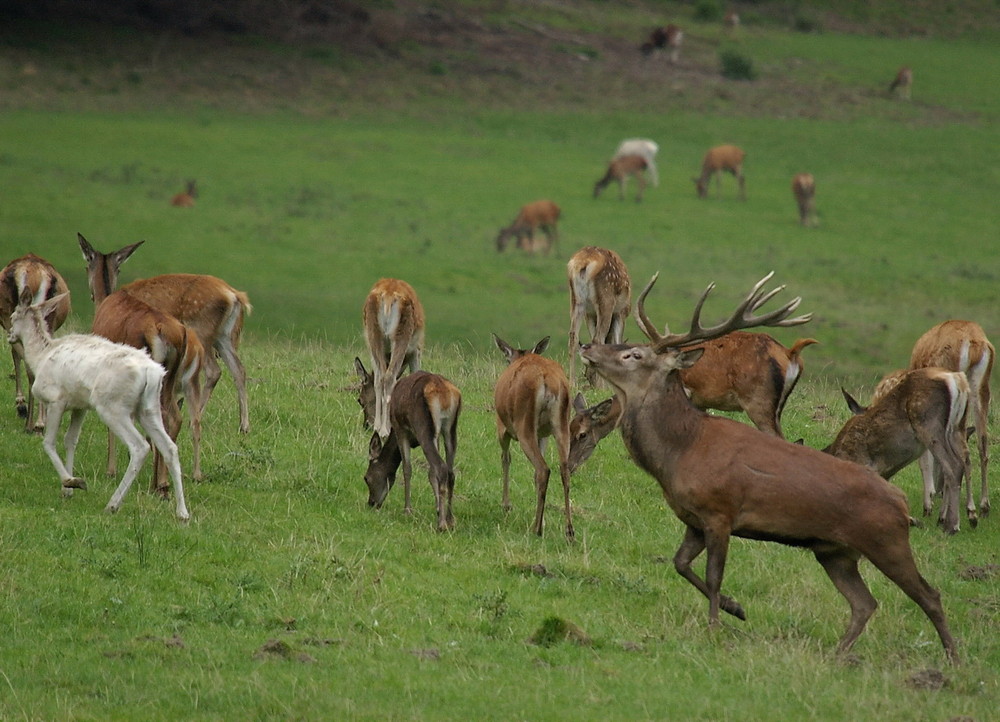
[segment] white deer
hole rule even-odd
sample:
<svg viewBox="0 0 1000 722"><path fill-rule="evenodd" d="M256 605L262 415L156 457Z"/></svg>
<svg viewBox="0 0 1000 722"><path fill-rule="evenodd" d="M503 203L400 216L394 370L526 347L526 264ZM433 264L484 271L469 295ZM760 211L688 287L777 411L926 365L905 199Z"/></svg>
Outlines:
<svg viewBox="0 0 1000 722"><path fill-rule="evenodd" d="M116 513L150 450L149 445L133 422L137 418L166 462L173 484L178 519L185 522L191 518L185 503L177 447L166 432L161 415L160 396L165 370L143 351L90 334L72 334L55 339L49 331L45 320L65 300L61 295L32 306L30 293L23 293L11 318L9 341L22 343L26 362L36 373L31 392L48 407L43 446L59 475L65 496L71 495L74 488L86 489L86 482L72 475L73 460L86 411L92 407L108 427L129 448L130 460L125 475L106 506L106 511ZM65 464L55 445L62 417L68 409L72 415L65 437Z"/></svg>

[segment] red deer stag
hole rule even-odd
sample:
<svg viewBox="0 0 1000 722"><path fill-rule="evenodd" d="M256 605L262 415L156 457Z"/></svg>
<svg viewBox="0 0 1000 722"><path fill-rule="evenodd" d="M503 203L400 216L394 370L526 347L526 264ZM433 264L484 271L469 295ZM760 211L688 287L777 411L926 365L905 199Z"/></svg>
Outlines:
<svg viewBox="0 0 1000 722"><path fill-rule="evenodd" d="M91 331L112 341L145 350L166 372L161 390L160 404L164 426L172 441L176 442L181 426L181 418L177 397L181 392L187 402L192 437L193 461L192 478L201 480L200 453L201 419L204 402L202 397L201 376L205 355L204 347L194 332L175 318L120 290L114 292L108 284L111 279L102 275L89 280L96 308ZM154 459L153 490L163 495L169 491L169 481L162 456L157 452ZM108 433L107 475L116 476L115 435ZM89 264L92 254L97 253L80 234L78 238L85 259ZM118 265L124 262L140 244L134 244L118 251Z"/></svg>
<svg viewBox="0 0 1000 722"><path fill-rule="evenodd" d="M887 480L919 457L924 481L923 514L928 517L932 512L932 496L936 486L943 490L944 501L938 522L950 533L959 531L958 500L963 476L967 475L967 451L965 429L969 385L964 374L933 367L893 373L880 383L870 407L862 407L846 390L842 392L854 416L847 421L834 440L824 451L834 456L866 466ZM975 507L970 510L970 521L975 524Z"/></svg>
<svg viewBox="0 0 1000 722"><path fill-rule="evenodd" d="M568 458L570 451L569 383L561 365L540 355L547 347L550 337L545 337L530 350L515 349L494 334L494 342L510 363L497 380L494 395L503 479L503 508L509 511L511 507L509 494L510 442L516 439L533 467L537 501L532 531L542 536L545 503L550 471L544 457L544 440L554 435L558 449L559 472L563 488L567 539L574 539L570 498L570 475Z"/></svg>
<svg viewBox="0 0 1000 722"><path fill-rule="evenodd" d="M909 517L905 494L870 470L809 448L789 443L732 420L706 414L691 405L676 370L694 365L704 352L686 347L739 329L760 326L790 326L806 322L810 316L788 318L801 302L797 297L774 311L753 315L781 289L761 291L771 274L760 281L724 323L703 328L700 317L711 284L695 306L690 331L685 334L650 334L650 344L586 345L580 352L615 389L624 407L620 425L623 440L633 460L659 482L667 502L686 527L684 539L674 558L675 569L709 600L709 625L718 626L719 609L745 620L743 607L720 591L731 536L768 541L809 548L851 608L851 619L837 649L848 652L878 605L858 571L858 561L865 556L920 606L932 622L950 660L958 663L957 646L949 631L939 595L919 574L909 542ZM705 578L696 575L690 564L704 550L708 550ZM644 300L656 279L655 275L638 297L636 315L645 318ZM641 328L653 331L654 325L644 318Z"/></svg>
<svg viewBox="0 0 1000 722"><path fill-rule="evenodd" d="M708 188L712 175L716 176L717 193L721 191L721 172L732 173L738 182L741 200L746 200L745 181L742 168L746 153L740 148L733 145L722 145L710 149L705 155L700 176L692 179L696 186L699 198L706 198L708 194Z"/></svg>
<svg viewBox="0 0 1000 722"><path fill-rule="evenodd" d="M64 300L46 316L50 332L54 332L63 324L71 309L69 290L63 278L48 261L34 254L29 254L12 261L0 271L0 323L5 331L10 331L10 319L24 290L30 293L33 303L38 303L60 295ZM22 343L17 342L10 344L14 370L15 394L15 405L18 415L25 418L25 431L40 431L45 425L45 408L41 403L35 409L35 400L32 391L35 376L34 371L29 365L25 365L27 381L27 398L24 394L21 379L21 365L25 357Z"/></svg>
<svg viewBox="0 0 1000 722"><path fill-rule="evenodd" d="M603 189L613 181L617 183L619 191L619 200L624 200L624 184L631 175L637 182L636 202L641 202L643 193L646 186L645 172L648 167L648 161L640 155L625 155L611 161L604 176L595 183L593 193L594 198L598 197Z"/></svg>
<svg viewBox="0 0 1000 722"><path fill-rule="evenodd" d="M911 89L913 77L912 69L907 66L903 66L899 70L893 81L889 86L889 92L894 93L904 99L909 100L911 96Z"/></svg>
<svg viewBox="0 0 1000 722"><path fill-rule="evenodd" d="M518 215L510 225L500 230L495 241L498 253L504 251L510 239L514 239L518 248L533 253L536 249L534 235L535 229L541 229L546 239L544 250L546 254L557 248L558 242L558 223L561 213L560 207L550 200L539 200L527 204L522 207Z"/></svg>
<svg viewBox="0 0 1000 722"><path fill-rule="evenodd" d="M388 438L390 430L388 406L393 388L406 365L412 373L419 369L424 345L425 329L425 317L423 308L413 287L399 279L383 278L376 282L369 293L363 305L363 323L365 336L372 360L375 392L374 429L382 439Z"/></svg>
<svg viewBox="0 0 1000 722"><path fill-rule="evenodd" d="M681 28L673 23L663 27L657 27L650 34L649 39L640 46L640 51L647 56L658 50L669 49L669 59L672 64L678 63L680 50L683 40L684 34Z"/></svg>
<svg viewBox="0 0 1000 722"><path fill-rule="evenodd" d="M630 311L631 299L631 285L627 268L619 255L611 250L593 246L588 246L576 252L567 263L567 274L570 293L569 366L569 380L575 384L575 362L578 351L578 337L581 324L585 318L592 342L609 343L620 343L623 338L625 321ZM595 379L587 378L590 383Z"/></svg>
<svg viewBox="0 0 1000 722"><path fill-rule="evenodd" d="M813 174L799 173L792 178L792 189L798 207L801 225L806 227L816 225L815 201L815 180Z"/></svg>
<svg viewBox="0 0 1000 722"><path fill-rule="evenodd" d="M178 274L161 275L134 281L119 290L177 319L196 334L205 351L203 358L206 382L203 391L202 409L206 404L221 376L221 369L216 357L221 357L233 377L238 399L241 433L248 433L250 428L245 369L238 355L238 350L245 318L252 310L247 294L237 290L214 275ZM116 288L120 266L142 242L105 254L93 249L83 236L78 234L81 249L88 264L88 282L95 300L100 297L100 288L107 294Z"/></svg>
<svg viewBox="0 0 1000 722"><path fill-rule="evenodd" d="M171 205L177 207L193 207L195 204L195 200L198 196L196 185L196 181L192 180L187 182L185 191L178 193L171 198Z"/></svg>
<svg viewBox="0 0 1000 722"><path fill-rule="evenodd" d="M401 463L403 467L405 513L411 514L410 492L412 447L421 446L429 467L429 480L435 496L438 532L454 529L452 500L455 481L454 462L457 443L457 428L462 401L459 389L446 378L424 371L416 371L398 380L389 403L390 433L384 443L377 433L373 433L370 443L368 468L364 477L369 490L368 506L380 508L394 482L396 473Z"/></svg>
<svg viewBox="0 0 1000 722"><path fill-rule="evenodd" d="M969 417L977 436L981 483L979 510L984 517L990 510L987 476L989 442L988 437L988 422L991 393L990 388L990 378L995 357L995 349L980 325L972 321L950 320L933 327L917 340L912 352L909 367L913 369L931 366L936 366L965 373L970 386Z"/></svg>

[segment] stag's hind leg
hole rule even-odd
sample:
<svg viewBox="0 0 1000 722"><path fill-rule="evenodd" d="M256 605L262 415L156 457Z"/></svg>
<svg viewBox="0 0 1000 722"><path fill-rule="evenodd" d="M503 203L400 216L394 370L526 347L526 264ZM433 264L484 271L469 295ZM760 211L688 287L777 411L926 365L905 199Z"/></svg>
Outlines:
<svg viewBox="0 0 1000 722"><path fill-rule="evenodd" d="M674 557L675 570L707 598L711 600L711 595L708 585L691 569L691 565L695 558L706 548L705 537L703 531L688 526L682 543ZM718 596L719 606L722 610L742 620L746 620L746 615L741 605L731 598L720 593Z"/></svg>
<svg viewBox="0 0 1000 722"><path fill-rule="evenodd" d="M849 651L875 611L878 605L860 574L858 568L858 561L860 557L857 553L843 549L834 550L815 550L815 556L839 592L846 598L851 608L851 617L847 628L838 645L838 653L845 653Z"/></svg>

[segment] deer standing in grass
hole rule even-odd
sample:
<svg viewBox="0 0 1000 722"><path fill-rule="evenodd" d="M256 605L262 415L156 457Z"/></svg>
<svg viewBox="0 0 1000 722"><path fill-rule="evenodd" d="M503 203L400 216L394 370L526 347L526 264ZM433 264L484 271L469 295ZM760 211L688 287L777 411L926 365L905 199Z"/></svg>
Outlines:
<svg viewBox="0 0 1000 722"><path fill-rule="evenodd" d="M911 89L913 77L913 73L911 68L907 66L902 66L889 87L889 92L894 93L905 100L909 100L911 96Z"/></svg>
<svg viewBox="0 0 1000 722"><path fill-rule="evenodd" d="M677 371L695 364L704 352L684 347L740 329L761 326L790 326L806 322L810 316L788 318L800 303L799 297L768 313L757 313L780 289L761 291L771 274L761 280L723 323L704 328L700 315L711 284L696 304L689 331L684 334L656 333L644 310L644 301L657 276L649 282L637 300L636 315L651 344L584 345L580 353L615 388L623 407L620 425L623 441L633 460L658 481L668 504L687 529L674 559L675 570L709 599L709 625L718 626L720 609L740 619L747 617L741 605L720 591L731 536L809 548L851 608L851 618L837 649L842 653L850 650L878 605L857 569L860 558L864 556L918 604L932 622L950 661L958 663L957 645L948 628L938 592L919 574L909 542L909 516L905 495L874 472L807 447L792 444L735 421L708 415L690 403ZM691 567L694 559L707 549L706 577L699 577Z"/></svg>
<svg viewBox="0 0 1000 722"><path fill-rule="evenodd" d="M134 281L121 288L122 292L178 320L194 332L204 348L203 365L206 380L202 392L202 411L222 374L217 357L221 357L233 378L238 400L241 433L248 433L250 428L245 369L237 353L245 320L252 310L248 296L215 276L179 273L161 275ZM103 294L116 289L120 267L143 242L136 243L106 255L96 250L78 233L79 244L87 262L88 283L95 301Z"/></svg>
<svg viewBox="0 0 1000 722"><path fill-rule="evenodd" d="M657 143L649 139L635 138L622 140L611 159L613 161L628 155L637 155L643 157L647 163L646 171L647 171L654 187L658 187L658 170L655 160L659 147Z"/></svg>
<svg viewBox="0 0 1000 722"><path fill-rule="evenodd" d="M870 406L864 408L844 390L844 396L854 416L847 421L834 440L824 451L837 457L866 466L888 480L910 463L920 458L924 483L923 514L928 517L933 510L932 496L936 487L943 490L943 502L939 522L949 534L959 532L958 503L963 476L967 476L966 418L970 389L965 374L934 367L892 373L880 383ZM970 521L975 524L975 506L970 509Z"/></svg>
<svg viewBox="0 0 1000 722"><path fill-rule="evenodd" d="M683 30L675 24L669 24L664 27L657 27L651 32L649 38L640 48L642 54L648 56L658 50L668 50L668 56L671 63L676 64L679 59L679 55L684 35Z"/></svg>
<svg viewBox="0 0 1000 722"><path fill-rule="evenodd" d="M721 173L727 172L733 175L738 182L741 201L746 199L745 186L745 180L743 172L743 162L746 154L742 149L734 145L721 145L710 149L705 155L700 176L692 179L696 186L698 197L707 198L709 184L712 176L716 176L717 193L721 193Z"/></svg>
<svg viewBox="0 0 1000 722"><path fill-rule="evenodd" d="M611 250L593 246L588 246L576 252L567 263L567 275L570 294L569 365L569 377L571 384L575 382L575 366L580 325L586 320L592 342L609 343L620 343L623 338L625 321L630 311L631 299L631 285L627 268L619 255ZM595 379L587 378L590 383Z"/></svg>
<svg viewBox="0 0 1000 722"><path fill-rule="evenodd" d="M636 178L637 186L636 202L641 202L643 193L646 186L645 172L648 166L648 161L640 155L625 155L611 161L604 176L595 183L592 197L597 198L603 189L613 181L617 183L619 191L619 200L624 200L624 184L630 176Z"/></svg>
<svg viewBox="0 0 1000 722"><path fill-rule="evenodd" d="M12 261L0 271L0 323L5 331L10 331L10 319L23 293L27 291L35 304L59 295L64 300L46 316L50 331L53 332L62 326L71 309L69 290L63 278L48 261L31 253ZM23 391L21 377L21 366L24 359L24 350L20 342L11 343L11 351L14 369L15 395L15 407L18 415L25 419L25 432L40 431L45 425L45 409L43 404L36 404L32 389L35 376L32 367L26 363L27 397Z"/></svg>
<svg viewBox="0 0 1000 722"><path fill-rule="evenodd" d="M105 274L96 274L89 280L96 311L90 331L112 341L145 350L153 360L162 365L166 372L162 386L160 403L164 425L171 440L176 443L181 427L181 415L177 397L181 392L187 402L192 439L193 463L192 477L197 480L202 478L200 459L201 420L204 403L202 396L201 375L205 357L204 347L194 332L175 318L130 295L125 290L113 291L115 279ZM163 457L155 452L152 489L164 496L169 492L169 481ZM108 432L107 475L116 476L115 434ZM96 252L82 235L77 235L84 258L89 263ZM124 262L141 244L133 244L118 251L117 266Z"/></svg>
<svg viewBox="0 0 1000 722"><path fill-rule="evenodd" d="M534 234L536 229L540 229L545 236L544 252L548 254L558 246L558 223L561 213L559 206L550 200L539 200L524 205L515 219L510 225L501 229L498 234L495 241L498 252L504 251L510 239L514 239L518 248L530 252L535 252L536 248Z"/></svg>
<svg viewBox="0 0 1000 722"><path fill-rule="evenodd" d="M801 226L811 226L816 225L815 202L815 180L813 174L799 173L792 178L792 190L799 210L800 222Z"/></svg>
<svg viewBox="0 0 1000 722"><path fill-rule="evenodd" d="M412 373L419 369L424 346L425 330L425 317L423 308L413 287L399 279L383 278L376 282L369 293L363 305L363 322L364 332L372 361L375 392L374 429L383 440L390 434L389 399L405 365Z"/></svg>
<svg viewBox="0 0 1000 722"><path fill-rule="evenodd" d="M500 446L503 483L503 509L509 511L511 507L509 494L510 442L516 439L533 467L536 492L536 510L532 530L538 536L542 535L545 503L550 471L544 457L545 439L554 435L558 447L559 473L563 488L567 538L572 540L574 536L570 498L570 473L568 460L570 451L569 382L561 366L556 362L540 355L547 348L549 337L542 339L531 350L515 349L494 334L494 342L510 363L497 380L494 393L498 438Z"/></svg>
<svg viewBox="0 0 1000 722"><path fill-rule="evenodd" d="M401 378L396 384L389 402L390 434L384 442L376 432L372 434L369 451L369 465L364 478L369 490L368 506L380 508L393 484L398 467L402 464L404 484L404 512L411 515L410 491L412 447L420 446L429 465L429 480L435 496L438 532L454 529L452 502L455 481L454 462L457 444L457 428L462 402L459 388L442 376L419 370Z"/></svg>
<svg viewBox="0 0 1000 722"><path fill-rule="evenodd" d="M48 407L43 446L59 475L64 495L71 495L73 489L86 489L86 483L73 475L74 456L86 410L93 408L108 427L129 447L130 461L122 480L106 506L108 513L117 511L149 452L149 444L133 423L137 418L159 452L163 455L173 481L177 518L185 522L190 518L185 502L177 448L164 429L159 401L165 370L143 351L95 335L73 334L53 339L45 317L54 312L65 299L61 295L34 305L29 292L24 292L11 318L9 341L22 343L26 361L35 371L33 393ZM65 435L65 463L59 456L56 443L62 417L69 410L71 419Z"/></svg>
<svg viewBox="0 0 1000 722"><path fill-rule="evenodd" d="M909 368L913 369L934 366L965 373L970 387L969 418L974 427L977 440L981 481L979 512L985 516L990 512L987 473L989 456L988 423L991 394L990 381L996 351L980 325L974 322L961 320L949 320L933 327L918 339L912 351ZM970 522L975 523L975 510L970 498L968 506Z"/></svg>
<svg viewBox="0 0 1000 722"><path fill-rule="evenodd" d="M192 180L187 182L185 191L178 193L171 198L171 205L175 207L193 207L196 199L198 195L196 185L196 181Z"/></svg>

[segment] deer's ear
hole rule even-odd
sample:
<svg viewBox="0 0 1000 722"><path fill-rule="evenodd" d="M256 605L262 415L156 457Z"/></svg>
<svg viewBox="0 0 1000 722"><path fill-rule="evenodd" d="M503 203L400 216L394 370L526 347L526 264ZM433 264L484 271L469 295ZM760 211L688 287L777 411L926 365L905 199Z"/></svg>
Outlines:
<svg viewBox="0 0 1000 722"><path fill-rule="evenodd" d="M354 362L355 371L359 377L362 381L366 380L368 377L368 372L365 368L362 361L359 357L355 357Z"/></svg>
<svg viewBox="0 0 1000 722"><path fill-rule="evenodd" d="M676 360L676 368L688 368L692 366L700 359L704 352L704 348L696 348L680 351L679 350Z"/></svg>
<svg viewBox="0 0 1000 722"><path fill-rule="evenodd" d="M614 402L614 398L612 397L601 402L592 409L592 418L597 423L603 423L611 414Z"/></svg>
<svg viewBox="0 0 1000 722"><path fill-rule="evenodd" d="M533 353L540 355L547 349L550 340L550 336L547 336L536 343L536 344L532 350Z"/></svg>
<svg viewBox="0 0 1000 722"><path fill-rule="evenodd" d="M382 450L383 446L381 438L377 432L372 435L369 446L369 457L373 460L378 458Z"/></svg>
<svg viewBox="0 0 1000 722"><path fill-rule="evenodd" d="M582 394L583 393L578 393L573 400L573 408L577 413L581 413L587 410L586 402Z"/></svg>
<svg viewBox="0 0 1000 722"><path fill-rule="evenodd" d="M866 411L866 407L861 406L842 386L842 392L849 409L854 415L858 415L862 414Z"/></svg>

